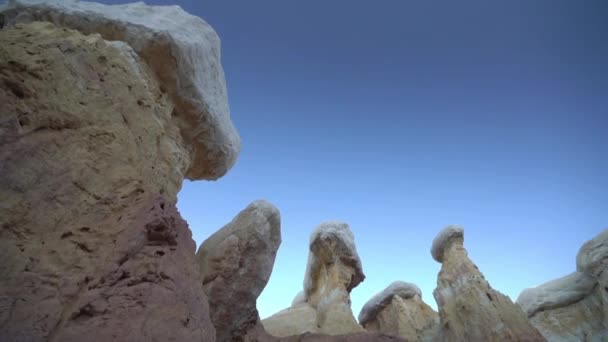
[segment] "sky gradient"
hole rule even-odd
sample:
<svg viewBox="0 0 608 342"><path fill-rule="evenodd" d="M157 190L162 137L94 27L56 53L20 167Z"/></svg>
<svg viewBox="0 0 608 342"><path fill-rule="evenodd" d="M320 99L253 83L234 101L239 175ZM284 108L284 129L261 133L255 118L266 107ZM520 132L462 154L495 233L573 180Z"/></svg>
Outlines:
<svg viewBox="0 0 608 342"><path fill-rule="evenodd" d="M269 284L258 300L258 310L263 318L289 306L294 296L302 289L310 233L320 221L335 219L350 223L367 279L351 293L354 316L368 299L397 279L419 285L425 301L436 308L432 294L440 267L430 256L431 241L446 224L459 224L465 227L465 248L493 287L515 299L522 290L575 271L575 255L582 244L608 226L608 2L602 1L321 1L192 1L177 1L186 11L200 16L214 27L222 39L222 59L227 81L232 119L244 142L236 166L218 182L185 182L179 197L178 208L189 223L197 244L228 222L251 201L264 197L281 210L283 239Z"/></svg>

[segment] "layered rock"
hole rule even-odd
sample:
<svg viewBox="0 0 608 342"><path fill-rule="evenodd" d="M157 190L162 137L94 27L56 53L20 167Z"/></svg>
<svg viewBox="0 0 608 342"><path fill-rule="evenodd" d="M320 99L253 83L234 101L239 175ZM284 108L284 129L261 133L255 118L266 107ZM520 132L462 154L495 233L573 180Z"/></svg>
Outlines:
<svg viewBox="0 0 608 342"><path fill-rule="evenodd" d="M2 9L2 20L5 26L34 21L46 21L87 34L97 33L106 40L126 42L160 82L162 93L172 100L171 118L178 126L192 153L187 163L186 177L190 179L218 179L234 165L240 149L240 139L230 119L224 74L220 61L220 40L211 26L198 17L186 13L178 6L149 6L141 2L110 6L92 2L73 0L10 0L7 6Z"/></svg>
<svg viewBox="0 0 608 342"><path fill-rule="evenodd" d="M364 331L353 316L350 304L350 291L365 279L362 269L361 262L357 253L354 241L354 237L347 224L342 222L324 222L317 227L310 237L310 250L305 277L303 294L299 294L291 307L263 320L263 324L267 331L275 336L288 336L311 332L323 333L335 335Z"/></svg>
<svg viewBox="0 0 608 342"><path fill-rule="evenodd" d="M408 341L436 341L437 337L439 319L437 314L432 308L422 301L420 289L414 284L398 281L396 281L370 299L363 307L358 318L361 325L368 331L380 332L401 337Z"/></svg>
<svg viewBox="0 0 608 342"><path fill-rule="evenodd" d="M215 341L215 334L194 253L195 246L190 231L173 206L184 178L218 178L232 163L238 146L228 115L217 38L207 25L175 7L150 7L140 4L116 7L69 1L12 1L1 10L0 51L0 175L0 335L4 341L151 341L156 340Z"/></svg>
<svg viewBox="0 0 608 342"><path fill-rule="evenodd" d="M608 229L605 230L592 239L586 242L579 251L576 258L577 268L578 271L590 275L598 281L598 291L601 296L603 304L603 318L604 324L603 326L606 338L608 338Z"/></svg>
<svg viewBox="0 0 608 342"><path fill-rule="evenodd" d="M406 341L398 337L384 334L364 332L362 333L354 333L342 335L336 335L332 336L319 334L308 334L308 333L301 335L278 339L278 341L285 342L402 342Z"/></svg>
<svg viewBox="0 0 608 342"><path fill-rule="evenodd" d="M199 248L197 255L203 281L203 286L212 308L210 316L216 329L217 341L228 341L242 339L249 334L263 337L263 330L256 307L256 300L266 285L271 274L277 251L281 242L280 217L279 211L271 204L265 201L255 201L242 211L228 224L208 238Z"/></svg>
<svg viewBox="0 0 608 342"><path fill-rule="evenodd" d="M597 281L592 277L580 272L575 272L567 276L555 280L534 288L524 290L517 299L517 303L525 310L531 322L543 335L549 341L602 341L602 336L607 336L604 326L604 318L601 294L597 289Z"/></svg>
<svg viewBox="0 0 608 342"><path fill-rule="evenodd" d="M435 260L443 264L438 277L437 287L433 293L438 305L440 321L439 340L444 341L541 341L545 340L537 330L531 325L522 309L511 301L508 297L493 289L485 279L477 267L467 256L467 252L463 245L464 239L464 230L457 226L449 226L440 232L433 242L431 253Z"/></svg>
<svg viewBox="0 0 608 342"><path fill-rule="evenodd" d="M608 262L608 229L582 246L577 256L577 272L536 287L524 290L517 299L518 304L526 311L532 324L550 341L568 342L573 341L603 341L608 338L606 274L605 270Z"/></svg>

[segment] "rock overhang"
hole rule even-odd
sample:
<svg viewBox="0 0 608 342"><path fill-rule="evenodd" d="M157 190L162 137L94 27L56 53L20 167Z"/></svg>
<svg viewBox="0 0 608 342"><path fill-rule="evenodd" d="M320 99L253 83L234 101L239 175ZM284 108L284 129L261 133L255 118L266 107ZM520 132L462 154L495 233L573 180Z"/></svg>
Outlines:
<svg viewBox="0 0 608 342"><path fill-rule="evenodd" d="M433 258L438 262L442 263L445 249L456 239L464 239L464 228L460 226L456 225L449 225L437 234L432 243L431 252Z"/></svg>
<svg viewBox="0 0 608 342"><path fill-rule="evenodd" d="M235 163L240 150L241 140L231 121L224 74L220 59L220 40L213 28L200 18L189 14L178 6L150 6L140 2L117 5L106 5L90 2L70 0L11 0L0 8L1 26L30 21L48 21L60 26L77 30L87 34L100 34L104 39L122 41L130 46L155 74L161 87L170 97L174 105L173 115L185 141L192 149L191 164L185 172L185 178L214 180L223 176Z"/></svg>

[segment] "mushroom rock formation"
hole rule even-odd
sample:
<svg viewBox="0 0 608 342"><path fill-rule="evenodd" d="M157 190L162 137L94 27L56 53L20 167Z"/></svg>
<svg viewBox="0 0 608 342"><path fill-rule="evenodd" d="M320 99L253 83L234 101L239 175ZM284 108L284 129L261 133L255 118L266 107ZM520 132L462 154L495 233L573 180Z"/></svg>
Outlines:
<svg viewBox="0 0 608 342"><path fill-rule="evenodd" d="M517 299L517 303L524 309L533 325L539 330L548 341L602 341L602 338L608 336L604 323L604 315L601 295L597 285L597 281L592 277L580 272L576 272L537 287L524 290Z"/></svg>
<svg viewBox="0 0 608 342"><path fill-rule="evenodd" d="M545 341L541 334L531 325L522 309L511 301L508 297L493 289L467 255L467 252L463 245L464 237L464 230L457 226L448 226L437 235L433 242L431 252L435 260L443 264L438 277L438 283L433 295L438 303L440 321L439 340L444 341Z"/></svg>
<svg viewBox="0 0 608 342"><path fill-rule="evenodd" d="M208 297L211 308L210 317L216 329L217 341L229 341L246 336L249 330L255 329L262 330L251 332L259 337L263 330L256 307L256 300L268 282L274 263L276 254L281 242L280 217L279 211L272 204L260 200L252 203L242 211L228 224L208 238L199 248L197 258L200 266L204 290Z"/></svg>
<svg viewBox="0 0 608 342"><path fill-rule="evenodd" d="M155 7L138 4L113 6L71 1L11 1L0 9L0 175L0 336L7 341L149 341L154 340L215 341L215 335L189 229L174 207L183 178L217 178L229 168L238 150L238 138L230 123L219 56L219 41L211 28L198 18L190 16L177 7Z"/></svg>
<svg viewBox="0 0 608 342"><path fill-rule="evenodd" d="M172 120L178 127L191 152L186 164L185 176L190 179L216 179L222 176L234 165L240 149L240 137L231 123L224 74L220 61L220 40L213 28L201 19L185 12L178 6L149 6L141 2L110 6L97 3L74 0L11 0L1 12L5 26L34 21L48 21L60 26L77 30L84 34L100 34L105 40L125 42L146 65L159 82L161 92L172 101L171 112Z"/></svg>
<svg viewBox="0 0 608 342"><path fill-rule="evenodd" d="M421 291L416 285L400 281L396 281L370 299L363 307L359 315L359 323L368 331L380 332L401 337L409 341L435 341L437 338L437 331L439 320L437 313L421 299Z"/></svg>
<svg viewBox="0 0 608 342"><path fill-rule="evenodd" d="M604 341L608 336L607 293L605 268L608 262L608 230L605 230L593 239L584 244L577 255L577 272L536 287L524 290L517 299L517 303L526 311L532 324L550 341Z"/></svg>
<svg viewBox="0 0 608 342"><path fill-rule="evenodd" d="M295 297L293 306L274 315L264 320L263 324L267 331L275 336L288 336L311 332L337 335L364 331L354 318L350 304L350 291L365 279L360 260L356 250L353 234L345 222L322 222L311 235L310 242L310 250L304 282L304 292Z"/></svg>

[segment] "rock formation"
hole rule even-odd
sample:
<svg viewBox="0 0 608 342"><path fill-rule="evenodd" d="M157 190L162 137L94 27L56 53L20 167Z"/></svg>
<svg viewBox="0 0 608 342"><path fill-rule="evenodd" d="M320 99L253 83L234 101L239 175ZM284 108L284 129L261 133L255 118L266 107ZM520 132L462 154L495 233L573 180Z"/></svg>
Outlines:
<svg viewBox="0 0 608 342"><path fill-rule="evenodd" d="M263 324L267 331L275 336L288 336L311 332L323 333L335 335L364 331L354 318L350 305L350 291L364 279L361 263L354 244L354 237L347 224L342 222L326 222L319 225L311 235L310 242L310 251L304 283L304 291L296 297L291 307L263 320Z"/></svg>
<svg viewBox="0 0 608 342"><path fill-rule="evenodd" d="M173 206L184 177L215 179L227 171L238 152L238 138L230 122L219 56L219 42L213 30L201 20L175 7L152 7L139 4L113 6L71 1L12 1L1 9L0 52L0 215L0 334L5 341L149 341L154 340L215 341L215 334L194 253L195 246L190 231Z"/></svg>
<svg viewBox="0 0 608 342"><path fill-rule="evenodd" d="M604 337L608 340L608 253L608 229L605 230L584 244L579 251L576 258L577 270L593 277L598 281L598 291L602 298L603 305Z"/></svg>
<svg viewBox="0 0 608 342"><path fill-rule="evenodd" d="M536 287L524 290L517 299L517 303L525 310L531 322L543 335L549 341L567 342L574 341L605 341L608 337L608 326L606 310L606 276L604 272L608 263L608 229L583 245L577 256L577 271L571 274Z"/></svg>
<svg viewBox="0 0 608 342"><path fill-rule="evenodd" d="M437 331L439 320L437 313L421 299L421 291L416 285L404 282L398 281L388 286L387 288L370 299L363 307L359 315L359 322L366 330L388 334L401 337L408 341L416 341L427 342L436 341L438 331Z"/></svg>
<svg viewBox="0 0 608 342"><path fill-rule="evenodd" d="M97 3L73 0L10 0L9 5L2 10L4 25L37 21L45 21L76 30L86 35L96 33L107 41L119 41L127 44L129 52L145 63L150 72L159 82L163 95L171 100L171 120L179 129L191 152L188 160L183 161L188 165L184 176L190 179L218 179L234 165L240 149L240 139L230 120L224 75L220 60L220 40L212 27L198 17L190 15L177 6L149 6L141 2L109 6Z"/></svg>
<svg viewBox="0 0 608 342"><path fill-rule="evenodd" d="M463 245L464 239L464 230L457 226L448 226L437 235L433 242L431 252L434 259L442 264L434 296L438 304L440 321L439 336L439 341L541 341L545 340L535 328L531 325L522 309L511 301L508 297L493 289L467 255L467 252Z"/></svg>
<svg viewBox="0 0 608 342"><path fill-rule="evenodd" d="M217 341L226 341L235 340L246 335L248 331L257 328L263 330L256 307L256 300L266 285L271 274L277 251L281 242L280 217L279 211L270 203L263 201L255 201L235 217L231 222L208 238L199 248L197 255L203 279L203 286L212 308L210 315L216 330Z"/></svg>

